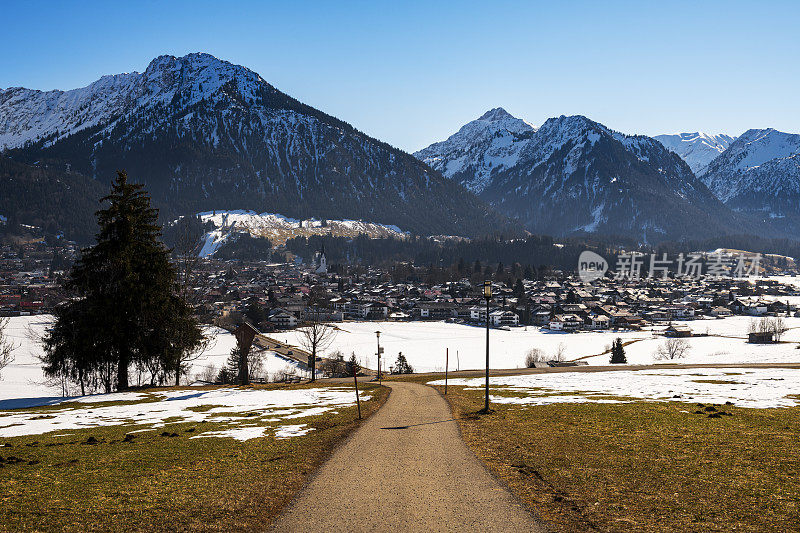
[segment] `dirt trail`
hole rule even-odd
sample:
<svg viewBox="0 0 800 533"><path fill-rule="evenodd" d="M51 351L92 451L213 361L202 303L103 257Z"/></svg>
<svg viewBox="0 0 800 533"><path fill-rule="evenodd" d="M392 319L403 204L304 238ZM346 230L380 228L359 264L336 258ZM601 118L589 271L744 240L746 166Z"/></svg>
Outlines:
<svg viewBox="0 0 800 533"><path fill-rule="evenodd" d="M445 401L431 387L407 382L391 382L392 393L386 404L361 427L322 467L309 484L275 524L275 531L472 531L535 532L543 530L530 513L494 478L489 474L461 440L457 425Z"/></svg>

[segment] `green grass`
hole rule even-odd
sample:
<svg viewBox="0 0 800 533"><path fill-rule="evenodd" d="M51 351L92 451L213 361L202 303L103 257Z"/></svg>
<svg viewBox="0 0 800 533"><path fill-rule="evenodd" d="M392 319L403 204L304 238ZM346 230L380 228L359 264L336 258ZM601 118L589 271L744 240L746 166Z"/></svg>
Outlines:
<svg viewBox="0 0 800 533"><path fill-rule="evenodd" d="M230 438L188 438L197 433L231 428L231 424L172 422L162 428L136 433L126 441L127 432L144 426L110 426L68 431L68 436L54 436L65 432L0 439L0 530L83 531L249 531L265 529L342 439L359 424L355 407L346 407L318 416L294 419L284 423L307 424L315 429L306 435L277 440L270 436L241 442ZM373 397L361 405L365 418L381 406L389 394L386 388L365 384L362 389ZM14 411L31 412L33 416L45 416L49 408ZM85 405L81 408L94 408L100 404ZM85 444L92 437L97 444Z"/></svg>
<svg viewBox="0 0 800 533"><path fill-rule="evenodd" d="M543 406L491 405L495 412L484 416L477 412L483 405L482 391L450 386L447 397L466 442L497 476L556 531L682 532L707 531L796 531L800 514L800 409L749 409L722 405L715 408L733 415L710 419L707 411L694 403L670 402L638 402L619 404L556 404Z"/></svg>

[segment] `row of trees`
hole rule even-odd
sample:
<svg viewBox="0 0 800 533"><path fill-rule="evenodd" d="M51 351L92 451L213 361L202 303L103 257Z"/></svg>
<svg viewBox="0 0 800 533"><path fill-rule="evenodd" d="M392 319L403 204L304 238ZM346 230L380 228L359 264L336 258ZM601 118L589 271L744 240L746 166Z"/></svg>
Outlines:
<svg viewBox="0 0 800 533"><path fill-rule="evenodd" d="M759 320L751 319L748 326L748 333L772 333L775 341L779 343L783 335L788 329L783 318L781 317L761 317Z"/></svg>
<svg viewBox="0 0 800 533"><path fill-rule="evenodd" d="M99 228L94 245L84 250L72 269L65 286L72 298L55 309L55 324L44 337L44 371L48 376L77 383L84 395L87 389L124 390L130 386L129 370L133 367L150 375L150 384L163 384L170 378L177 385L187 369L187 363L204 348L206 341L181 288L169 249L160 241L161 229L157 222L158 211L150 206L150 198L141 185L130 183L125 172L119 172L109 195L101 200L107 205L96 213Z"/></svg>

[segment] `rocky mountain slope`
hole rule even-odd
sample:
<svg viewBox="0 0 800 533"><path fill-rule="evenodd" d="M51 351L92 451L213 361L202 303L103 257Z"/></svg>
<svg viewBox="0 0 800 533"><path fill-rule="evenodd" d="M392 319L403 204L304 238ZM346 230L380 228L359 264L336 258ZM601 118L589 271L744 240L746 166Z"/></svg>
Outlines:
<svg viewBox="0 0 800 533"><path fill-rule="evenodd" d="M727 205L735 210L756 215L771 222L774 227L783 229L785 233L796 235L800 228L800 135L781 132L771 129L750 129L733 142L726 151L712 161L700 178Z"/></svg>
<svg viewBox="0 0 800 533"><path fill-rule="evenodd" d="M500 168L480 175L480 197L502 212L518 217L531 231L559 235L585 233L625 236L645 242L702 237L727 233L737 226L736 215L724 206L693 173L684 160L650 137L624 135L582 116L561 117L547 120L539 129L532 129L514 143L513 158ZM451 161L445 155L435 161L442 168L465 169L450 175L466 184L471 182L470 171L483 170L482 162L487 160L485 136L473 146L467 140L457 149L442 151L435 145L417 153L417 157L430 157L434 154L451 154L457 158Z"/></svg>
<svg viewBox="0 0 800 533"><path fill-rule="evenodd" d="M72 171L106 183L118 168L125 168L133 179L145 182L157 205L172 216L221 209L241 209L280 213L297 218L359 219L398 226L412 232L479 235L497 231L513 232L513 225L464 188L445 178L410 155L366 135L346 123L302 103L277 90L256 73L205 54L191 54L184 57L162 56L153 60L144 72L107 76L80 90L43 92L19 88L0 90L0 143L9 158L28 163L38 161L71 166Z"/></svg>
<svg viewBox="0 0 800 533"><path fill-rule="evenodd" d="M683 133L667 135L658 135L654 137L668 149L679 155L689 166L696 175L702 174L710 162L724 151L736 138L724 134L712 135L701 132L693 133Z"/></svg>
<svg viewBox="0 0 800 533"><path fill-rule="evenodd" d="M492 174L513 167L518 162L520 151L530 140L535 129L532 125L511 115L502 108L494 108L477 119L463 126L460 130L444 141L435 143L413 154L418 158L447 177L459 182L475 193L481 193L491 182Z"/></svg>

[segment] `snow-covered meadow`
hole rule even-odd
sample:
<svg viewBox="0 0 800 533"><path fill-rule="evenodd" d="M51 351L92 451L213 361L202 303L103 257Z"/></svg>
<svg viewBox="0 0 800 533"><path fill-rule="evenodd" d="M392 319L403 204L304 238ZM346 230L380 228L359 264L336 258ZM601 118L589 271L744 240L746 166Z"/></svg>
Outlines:
<svg viewBox="0 0 800 533"><path fill-rule="evenodd" d="M62 385L49 382L42 371L39 358L43 352L38 340L45 332L52 319L50 315L11 317L5 332L9 339L16 347L13 353L15 360L0 373L0 409L3 405L3 400L29 398L48 398L55 400L62 397ZM213 340L204 352L196 359L190 362L192 367L184 380L193 381L210 369L219 370L225 363L236 343L232 334L220 328L212 327L205 331ZM302 373L292 361L283 358L274 352L268 351L263 353L263 372L269 375L291 369L299 374ZM14 405L19 407L26 406L25 402ZM73 395L77 391L68 391Z"/></svg>
<svg viewBox="0 0 800 533"><path fill-rule="evenodd" d="M337 325L340 330L326 354L338 350L347 357L353 352L364 366L375 368L377 346L376 331L381 331L380 344L385 349L381 364L387 369L396 359L399 351L403 353L416 372L443 371L445 366L445 352L449 347L449 367L452 371L485 368L485 328L441 322L346 322ZM508 331L492 329L490 333L490 366L495 369L524 367L526 353L532 348L540 348L548 356L553 356L563 342L565 360L585 358L590 365L608 365L609 354L601 355L616 337L621 337L624 342L637 341L625 347L629 364L650 364L659 362L654 353L665 338L657 333L667 326L663 325L639 332L591 332L569 333L553 332L533 326L512 328ZM752 345L745 342L751 318L737 316L720 319L696 320L681 322L691 328L695 334L723 335L737 338L711 336L689 338L690 349L686 357L676 363L730 363L739 364L765 362L800 362L800 318L784 318L788 330L783 339L786 343L767 345ZM298 345L299 339L297 331L270 334L283 342Z"/></svg>
<svg viewBox="0 0 800 533"><path fill-rule="evenodd" d="M730 401L738 407L761 408L793 407L800 404L800 369L768 368L727 368L723 369L696 368L692 369L654 369L635 371L565 372L499 377L490 378L491 402L505 404L544 405L558 403L617 403L636 400L723 404ZM451 379L449 385L479 388L484 386L483 378ZM443 385L445 380L435 380L430 384Z"/></svg>
<svg viewBox="0 0 800 533"><path fill-rule="evenodd" d="M164 427L168 423L192 422L197 423L208 422L227 425L224 429L204 432L201 425L193 438L226 437L242 440L271 435L281 438L303 435L312 430L306 423L290 423L301 418L317 416L336 409L355 405L354 390L343 388L322 388L287 390L218 388L207 390L184 389L151 393L120 393L91 396L70 400L61 408L53 408L42 411L0 411L0 437L10 437L57 432L62 435L70 431L102 426L125 426L129 433L153 430ZM362 394L361 400L368 400L371 396ZM108 404L98 402L133 402Z"/></svg>

